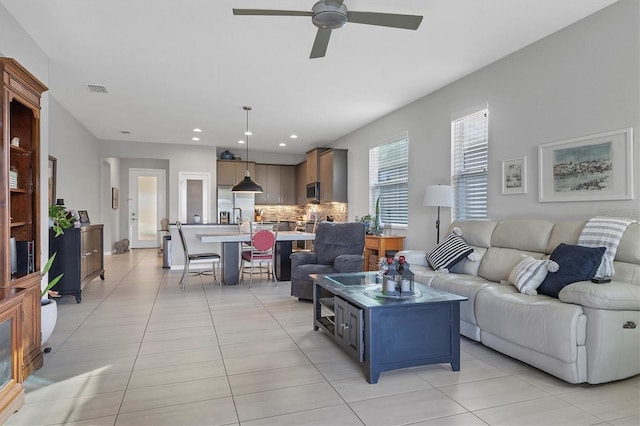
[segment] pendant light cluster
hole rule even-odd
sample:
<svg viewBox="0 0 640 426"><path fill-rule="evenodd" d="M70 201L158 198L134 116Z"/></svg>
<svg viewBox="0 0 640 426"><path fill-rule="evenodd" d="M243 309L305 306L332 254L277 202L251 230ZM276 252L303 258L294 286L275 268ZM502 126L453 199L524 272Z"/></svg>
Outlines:
<svg viewBox="0 0 640 426"><path fill-rule="evenodd" d="M252 108L249 106L244 106L243 108L246 112L246 123L247 128L245 133L246 139L246 167L245 178L232 187L232 192L249 193L263 193L263 188L251 179L249 168L249 137L251 134L249 130L249 112Z"/></svg>

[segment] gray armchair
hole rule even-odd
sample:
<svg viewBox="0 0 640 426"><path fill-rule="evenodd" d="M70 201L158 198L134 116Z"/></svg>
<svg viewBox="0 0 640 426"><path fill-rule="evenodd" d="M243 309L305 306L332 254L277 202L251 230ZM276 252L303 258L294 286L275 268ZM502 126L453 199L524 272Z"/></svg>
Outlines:
<svg viewBox="0 0 640 426"><path fill-rule="evenodd" d="M313 252L296 252L291 254L291 295L300 299L313 299L313 283L308 274L322 274L358 272L363 270L363 253L365 241L365 228L363 223L357 222L341 223L323 222L318 224Z"/></svg>

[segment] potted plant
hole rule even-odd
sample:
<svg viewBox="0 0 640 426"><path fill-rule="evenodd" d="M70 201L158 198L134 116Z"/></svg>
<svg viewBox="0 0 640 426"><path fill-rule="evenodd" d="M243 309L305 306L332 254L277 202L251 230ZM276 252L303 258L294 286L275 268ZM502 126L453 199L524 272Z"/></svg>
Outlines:
<svg viewBox="0 0 640 426"><path fill-rule="evenodd" d="M41 331L42 337L41 342L43 343L47 341L51 335L55 326L57 319L57 303L49 297L56 297L58 293L51 289L59 282L64 274L60 274L50 281L43 289L41 293ZM71 227L73 223L64 207L59 205L53 205L49 207L49 220L56 237L64 233L64 229ZM42 271L42 277L46 276L52 266L58 252L51 255L44 267ZM49 352L51 348L46 348L44 352Z"/></svg>

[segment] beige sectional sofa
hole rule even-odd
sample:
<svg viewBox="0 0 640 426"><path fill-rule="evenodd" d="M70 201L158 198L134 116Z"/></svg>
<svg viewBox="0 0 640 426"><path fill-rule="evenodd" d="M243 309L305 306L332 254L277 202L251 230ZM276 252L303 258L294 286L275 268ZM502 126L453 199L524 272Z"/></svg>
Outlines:
<svg viewBox="0 0 640 426"><path fill-rule="evenodd" d="M465 258L446 272L437 272L430 268L425 257L426 251L406 250L396 254L405 256L418 281L439 289L467 297L468 301L461 304L461 334L496 350L527 363L571 383L589 382L593 384L617 380L640 374L640 309L640 224L634 223L627 228L620 242L614 261L615 273L610 283L600 284L584 281L568 285L561 290L558 299L544 295L528 295L519 293L515 286L506 283L511 271L524 254L540 259L547 258L560 243L576 245L585 221L565 221L554 223L543 220L516 220L488 221L456 221L449 227L449 233L456 226L462 231L462 238L481 255L481 260L471 261Z"/></svg>

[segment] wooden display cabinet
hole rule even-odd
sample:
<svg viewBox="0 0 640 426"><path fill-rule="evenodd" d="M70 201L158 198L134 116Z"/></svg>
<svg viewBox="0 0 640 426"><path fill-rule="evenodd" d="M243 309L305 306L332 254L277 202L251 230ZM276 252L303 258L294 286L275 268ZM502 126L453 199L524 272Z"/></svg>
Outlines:
<svg viewBox="0 0 640 426"><path fill-rule="evenodd" d="M0 390L0 423L24 404L24 391L21 384L32 371L42 366L40 319L40 239L40 96L47 88L16 61L10 58L0 58L1 89L0 114L0 273L0 322L5 318L11 319L11 338L12 366L11 377ZM18 246L27 248L12 253L11 238L15 238ZM12 257L17 258L18 272L12 273Z"/></svg>

